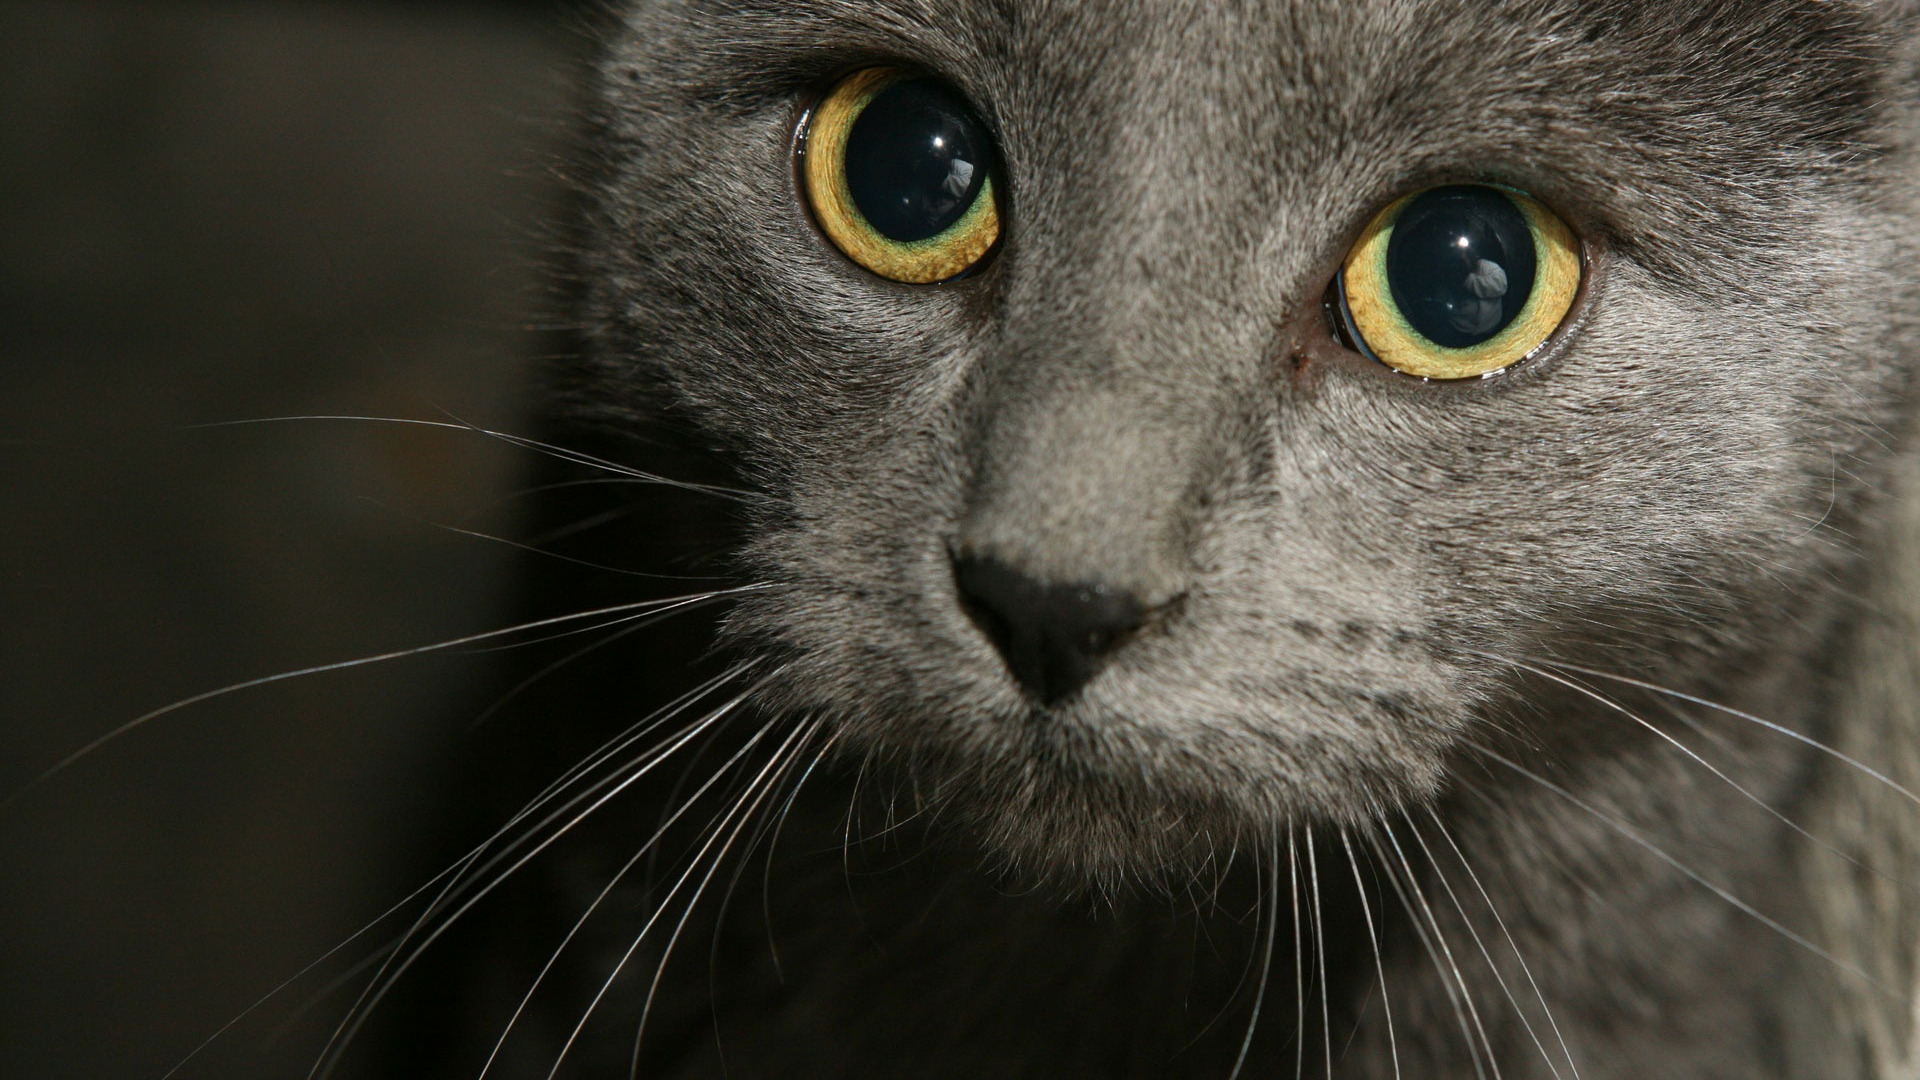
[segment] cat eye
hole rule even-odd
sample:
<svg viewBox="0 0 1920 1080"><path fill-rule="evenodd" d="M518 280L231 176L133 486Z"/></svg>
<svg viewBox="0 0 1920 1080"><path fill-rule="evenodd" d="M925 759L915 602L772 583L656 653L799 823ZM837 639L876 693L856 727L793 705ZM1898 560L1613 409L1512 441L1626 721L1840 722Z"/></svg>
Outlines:
<svg viewBox="0 0 1920 1080"><path fill-rule="evenodd" d="M1582 271L1579 243L1567 225L1549 209L1518 191L1487 185L1447 185L1413 193L1392 202L1371 221L1346 257L1331 298L1339 328L1359 352L1408 375L1437 380L1456 380L1493 374L1536 354L1564 320L1578 292Z"/></svg>
<svg viewBox="0 0 1920 1080"><path fill-rule="evenodd" d="M999 197L994 182L997 154L984 124L957 92L939 81L896 68L872 67L850 74L832 88L806 119L799 138L801 185L814 217L829 240L853 261L877 275L900 282L926 284L952 279L982 263L1000 237Z"/></svg>

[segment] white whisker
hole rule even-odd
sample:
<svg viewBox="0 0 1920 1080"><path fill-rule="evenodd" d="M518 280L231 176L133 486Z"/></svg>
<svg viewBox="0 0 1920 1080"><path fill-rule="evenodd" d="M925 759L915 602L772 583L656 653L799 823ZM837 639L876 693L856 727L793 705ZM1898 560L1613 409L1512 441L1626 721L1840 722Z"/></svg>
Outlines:
<svg viewBox="0 0 1920 1080"><path fill-rule="evenodd" d="M322 1050L322 1057L310 1075L325 1078L368 1015L399 978L437 940L468 911L519 870L582 821L644 777L666 759L738 708L761 684L756 685L711 712L671 740L668 745L654 752L651 758L620 777L574 817L535 844L485 885L478 888L449 913L439 917L438 923L411 949L407 956L369 986ZM478 871L484 873L529 840L515 841ZM580 796L530 830L529 837L580 802ZM408 936L424 927L426 918L440 914L436 906L421 916Z"/></svg>
<svg viewBox="0 0 1920 1080"><path fill-rule="evenodd" d="M1302 934L1299 862L1294 827L1289 823L1288 840L1290 889L1289 895L1292 911L1294 960L1296 983L1296 1023L1295 1027L1296 1061L1296 1080L1302 1080L1304 1073L1304 1050L1306 1038L1306 996L1304 950Z"/></svg>
<svg viewBox="0 0 1920 1080"><path fill-rule="evenodd" d="M181 699L128 720L73 751L0 801L1 813L35 790L96 750L153 721L176 712L235 693L298 678L351 669L441 651L539 629L620 614L635 617L634 613L670 605L687 603L696 598L679 597L662 600L637 601L539 619L504 628L462 636L433 643L346 660L310 666L237 682ZM700 599L762 589L768 586L757 584L698 595Z"/></svg>
<svg viewBox="0 0 1920 1080"><path fill-rule="evenodd" d="M1264 896L1266 932L1258 985L1252 1010L1237 1058L1227 1080L1238 1080L1250 1052L1268 987L1273 950L1278 928L1278 910L1280 902L1278 891L1278 847L1276 836L1268 866L1269 880Z"/></svg>
<svg viewBox="0 0 1920 1080"><path fill-rule="evenodd" d="M749 587L731 588L644 602L655 606L650 610L626 613L595 624L557 629L547 634L522 640L486 645L462 651L468 656L519 649L594 633L600 630L637 623L642 627L652 625L675 613L698 607L748 591Z"/></svg>
<svg viewBox="0 0 1920 1080"><path fill-rule="evenodd" d="M1566 1060L1575 1080L1579 1080L1578 1067L1551 1009L1513 935L1465 855L1437 812L1429 805L1427 811L1443 839L1445 839L1494 918L1528 981Z"/></svg>
<svg viewBox="0 0 1920 1080"><path fill-rule="evenodd" d="M1494 1052L1485 1032L1469 987L1448 943L1435 913L1418 883L1416 872L1388 823L1383 817L1376 821L1395 854L1402 873L1396 876L1389 868L1388 881L1393 882L1431 959L1452 1005L1476 1075L1485 1080L1482 1051L1490 1059ZM1499 1073L1497 1062L1489 1062L1497 1080Z"/></svg>
<svg viewBox="0 0 1920 1080"><path fill-rule="evenodd" d="M1623 715L1673 747L1725 783L1752 804L1801 837L1861 870L1907 888L1911 886L1863 863L1813 834L1762 799L1691 748L1657 726L1608 696L1569 678L1560 676L1526 662L1479 653L1482 657L1506 663L1580 693L1609 710Z"/></svg>
<svg viewBox="0 0 1920 1080"><path fill-rule="evenodd" d="M1434 879L1439 882L1460 917L1462 923L1486 964L1500 990L1556 1080L1561 1077L1561 1072L1536 1032L1530 1019L1509 987L1500 967L1485 944L1467 911L1434 856L1433 851L1413 821L1403 814L1402 819L1415 837L1433 870ZM1541 1008L1546 1009L1545 1000L1540 998ZM1520 955L1516 946L1514 955Z"/></svg>
<svg viewBox="0 0 1920 1080"><path fill-rule="evenodd" d="M768 730L764 728L752 736L728 759L651 834L609 880L576 920L553 950L517 1004L489 1053L478 1076L482 1080L487 1075L520 1018L547 976L570 944L606 899L635 866L665 835L670 827L716 783L756 747Z"/></svg>
<svg viewBox="0 0 1920 1080"><path fill-rule="evenodd" d="M1559 669L1626 684L1684 701L1749 722L1803 744L1846 765L1883 784L1917 806L1920 806L1920 796L1879 771L1833 747L1777 723L1713 701L1646 681L1556 660L1546 662Z"/></svg>
<svg viewBox="0 0 1920 1080"><path fill-rule="evenodd" d="M1326 948L1315 846L1312 832L1308 830L1305 837L1308 863L1312 920L1315 938L1317 971L1320 989L1324 1060L1328 1080L1332 1080L1334 1064L1332 1041Z"/></svg>
<svg viewBox="0 0 1920 1080"><path fill-rule="evenodd" d="M1379 937L1366 888L1352 844L1346 829L1342 827L1340 834L1354 877L1363 912L1373 956L1386 1022L1390 1054L1395 1080L1399 1080L1401 1073L1390 997L1385 975Z"/></svg>
<svg viewBox="0 0 1920 1080"><path fill-rule="evenodd" d="M1904 1000L1906 995L1881 983L1856 966L1843 960L1744 901L1723 887L1707 879L1640 835L1632 828L1585 802L1563 787L1485 747L1468 743L1479 753L1510 768L1520 775L1548 789L1607 825L1621 835L1740 911L1797 945L1882 992Z"/></svg>
<svg viewBox="0 0 1920 1080"><path fill-rule="evenodd" d="M673 480L588 454L525 437L481 427L457 420L441 421L364 415L313 414L253 418L186 425L185 430L204 430L284 423L327 421L406 425L458 431L481 435L520 448L534 450L560 460L606 471L625 478L672 488L745 500L756 498L754 493L738 489Z"/></svg>
<svg viewBox="0 0 1920 1080"><path fill-rule="evenodd" d="M776 980L784 981L782 966L773 936L770 885L774 860L779 842L800 792L814 771L831 752L838 739L838 730L831 732L797 781L784 802L769 841L765 865L763 869L762 892L763 918L768 929L769 952L774 968Z"/></svg>
<svg viewBox="0 0 1920 1080"><path fill-rule="evenodd" d="M560 1049L548 1074L547 1080L553 1080L571 1049L577 1042L586 1025L620 974L684 885L700 868L702 859L736 818L740 819L703 878L700 888L704 888L705 882L711 879L733 838L737 836L753 806L757 806L766 793L763 789L760 795L749 804L746 799L737 800L709 829L707 839L691 857L687 869L668 890L629 947L616 964L588 1004ZM710 784L728 773L741 756L737 754L716 772ZM777 752L755 778L754 785L771 770L776 762L782 760L782 755ZM782 745L782 750L803 731L811 729L797 728L788 737L788 743ZM764 727L749 743L756 742L766 734ZM692 804L697 798L697 792L695 797L687 800L682 809ZM695 895L696 901L699 894L697 889ZM702 785L702 792L708 785Z"/></svg>
<svg viewBox="0 0 1920 1080"><path fill-rule="evenodd" d="M630 1080L637 1080L640 1054L647 1022L673 950L702 895L741 832L753 819L761 804L777 791L792 768L805 754L805 745L818 735L823 725L816 721L798 727L774 752L767 767L778 766L764 782L757 776L741 795L742 802L758 787L758 793L746 807L727 842L716 855L707 873L687 902L673 933L663 947L661 957L642 1007L640 1019L636 1027L630 1067ZM717 946L720 924L727 911L732 890L751 856L753 847L765 833L763 820L749 839L729 888L729 897L723 900L715 914L715 941ZM718 1014L714 1018L718 1037Z"/></svg>
<svg viewBox="0 0 1920 1080"><path fill-rule="evenodd" d="M592 766L578 765L545 789L496 833L458 858L421 885L236 1014L165 1073L161 1080L169 1080L224 1034L314 970L349 947L444 881L458 882L498 838L536 810L569 779ZM751 669L751 661L729 670L662 708L610 742L601 752L608 757L670 720L692 702L719 685ZM383 944L332 981L314 996L319 999L403 946L407 938L404 933ZM445 888L425 907L428 912L435 910L449 894ZM295 1015L306 1012L304 1005Z"/></svg>

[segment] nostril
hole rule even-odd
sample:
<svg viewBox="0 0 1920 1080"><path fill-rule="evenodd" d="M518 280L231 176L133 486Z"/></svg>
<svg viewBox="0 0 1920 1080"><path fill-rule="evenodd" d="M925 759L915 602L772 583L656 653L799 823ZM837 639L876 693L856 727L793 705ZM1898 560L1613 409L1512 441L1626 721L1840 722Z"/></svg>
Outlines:
<svg viewBox="0 0 1920 1080"><path fill-rule="evenodd" d="M1051 705L1068 697L1091 679L1113 648L1151 613L1133 594L1097 583L1049 584L991 557L969 556L954 559L955 578L964 609L1001 654L1015 680L1042 704Z"/></svg>

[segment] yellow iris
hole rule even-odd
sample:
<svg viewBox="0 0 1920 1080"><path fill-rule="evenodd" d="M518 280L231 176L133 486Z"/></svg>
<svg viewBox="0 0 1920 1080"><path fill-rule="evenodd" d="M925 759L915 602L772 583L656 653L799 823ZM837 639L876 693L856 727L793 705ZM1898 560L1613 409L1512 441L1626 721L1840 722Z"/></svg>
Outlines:
<svg viewBox="0 0 1920 1080"><path fill-rule="evenodd" d="M1348 323L1366 350L1383 363L1411 376L1444 380L1472 378L1505 369L1535 353L1562 323L1578 292L1582 274L1579 243L1567 225L1554 213L1528 196L1507 188L1482 188L1505 198L1520 212L1532 241L1535 266L1531 287L1518 313L1491 338L1463 347L1450 347L1436 342L1416 328L1397 303L1389 279L1388 254L1401 213L1426 191L1404 195L1376 215L1351 249L1341 270L1341 300Z"/></svg>
<svg viewBox="0 0 1920 1080"><path fill-rule="evenodd" d="M848 138L865 109L886 89L918 76L898 68L874 67L857 71L836 84L809 116L802 134L802 180L805 196L822 231L848 258L881 277L913 284L931 284L953 278L974 266L991 250L1001 234L997 198L991 176L983 177L971 204L957 220L934 236L908 242L890 238L875 228L857 206L847 179Z"/></svg>

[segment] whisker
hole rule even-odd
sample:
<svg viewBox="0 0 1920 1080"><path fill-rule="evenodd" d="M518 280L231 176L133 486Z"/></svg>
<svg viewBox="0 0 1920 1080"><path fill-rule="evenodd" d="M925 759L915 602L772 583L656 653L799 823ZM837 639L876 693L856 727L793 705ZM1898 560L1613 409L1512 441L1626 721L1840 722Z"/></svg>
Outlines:
<svg viewBox="0 0 1920 1080"><path fill-rule="evenodd" d="M616 643L653 624L645 621L636 621L620 627L604 637L589 643L543 666L504 692L470 721L463 730L463 735L471 735L526 691L555 672L600 649Z"/></svg>
<svg viewBox="0 0 1920 1080"><path fill-rule="evenodd" d="M1697 717L1694 711L1681 702L1663 697L1655 697L1654 701L1664 713L1705 741L1729 756L1738 757L1743 750L1723 731L1710 726Z"/></svg>
<svg viewBox="0 0 1920 1080"><path fill-rule="evenodd" d="M1916 805L1920 805L1920 795L1873 768L1835 748L1777 723L1704 698L1634 678L1555 660L1544 662L1556 668L1637 687L1648 691L1691 703L1735 718L1744 720L1803 744L1844 764L1881 783Z"/></svg>
<svg viewBox="0 0 1920 1080"><path fill-rule="evenodd" d="M629 479L690 491L743 500L754 500L758 495L744 490L675 480L652 474L589 454L546 443L527 437L489 429L458 420L436 421L408 418L338 414L310 414L252 418L185 425L186 430L218 429L282 423L328 421L405 425L459 431L477 434L520 448L534 450L563 461L604 470Z"/></svg>
<svg viewBox="0 0 1920 1080"><path fill-rule="evenodd" d="M598 631L639 621L642 626L652 625L670 615L685 610L700 607L744 592L772 586L742 586L647 601L655 606L654 610L626 613L591 625L572 627L521 640L479 646L462 651L464 655L480 655L519 649L594 633Z"/></svg>
<svg viewBox="0 0 1920 1080"><path fill-rule="evenodd" d="M660 746L620 765L608 775L585 785L539 821L526 828L475 873L477 879L583 803L603 792L610 798L637 778L630 770L654 768L764 686L765 677ZM706 694L732 678L757 666L749 662L702 685L609 742L589 759L574 766L526 804L481 846L491 846L588 776L595 769L620 757L626 750L699 702ZM606 800L602 799L558 828L549 841L571 829Z"/></svg>
<svg viewBox="0 0 1920 1080"><path fill-rule="evenodd" d="M1333 1080L1334 1057L1332 1049L1332 1041L1326 948L1317 863L1313 833L1309 830L1305 833L1312 911L1312 919L1316 948L1316 964L1320 989L1324 1059L1328 1080Z"/></svg>
<svg viewBox="0 0 1920 1080"><path fill-rule="evenodd" d="M1265 989L1265 969L1261 967L1262 950L1257 947L1249 951L1233 986L1205 1024L1188 1038L1181 1051L1199 1045L1214 1028L1225 1020L1249 983L1256 978L1256 968L1260 971L1256 996ZM1202 890L1196 877L1185 878L1184 887L1194 916L1217 915L1221 909L1220 883L1216 880L1210 889ZM1204 917L1196 917L1194 924L1195 939L1203 939L1212 953L1222 955L1227 951L1211 931ZM1254 855L1256 895L1253 913L1256 922L1269 916L1264 905L1269 901L1260 891L1261 885L1258 877L1259 859ZM1213 857L1211 848L1207 859L1209 865ZM1171 908L1173 897L1169 895L1167 899Z"/></svg>
<svg viewBox="0 0 1920 1080"><path fill-rule="evenodd" d="M686 581L709 581L724 580L718 575L691 575L644 571L614 566L563 554L534 544L442 522L426 521L422 523L442 531L503 546L552 560L610 574L653 580Z"/></svg>
<svg viewBox="0 0 1920 1080"><path fill-rule="evenodd" d="M511 491L497 496L481 506L482 511L495 510L515 502L553 492L585 487L614 487L623 486L646 487L658 486L652 479L616 476L596 476L546 482L518 487ZM755 498L759 493L752 493Z"/></svg>
<svg viewBox="0 0 1920 1080"><path fill-rule="evenodd" d="M331 948L268 991L216 1030L164 1074L160 1080L168 1080L234 1027L324 963L340 953L450 877L456 881L514 824L535 811L547 797L583 768L578 765L559 781L551 784L496 833L460 857ZM696 699L724 682L751 669L752 661L718 676L666 706L609 742L610 754L661 725ZM381 945L315 994L316 1001L404 945L406 938L404 934ZM426 906L430 912L448 895L445 889Z"/></svg>
<svg viewBox="0 0 1920 1080"><path fill-rule="evenodd" d="M763 918L768 930L769 953L774 967L776 980L784 982L784 975L773 933L773 922L771 909L770 882L775 855L779 842L800 792L814 771L831 752L838 739L838 731L831 733L794 785L783 805L772 832L763 869L762 887Z"/></svg>
<svg viewBox="0 0 1920 1080"><path fill-rule="evenodd" d="M1397 1049L1397 1041L1379 939L1366 888L1352 844L1346 829L1342 827L1340 831L1342 844L1346 851L1353 872L1373 954L1386 1022L1394 1079L1399 1080L1401 1075Z"/></svg>
<svg viewBox="0 0 1920 1080"><path fill-rule="evenodd" d="M616 738L588 761L581 763L543 790L496 832L450 869L454 875L406 932L383 953L390 959L432 918L473 883L506 860L538 834L581 803L620 778L618 773L586 788L490 858L475 871L472 866L495 842L562 792L573 781L664 725L715 687L755 666L751 662L741 665L672 702ZM424 950L469 909L522 866L599 807L682 746L717 719L717 712L694 725L676 741L642 756L627 767L634 771L611 792L553 833L525 857L512 865L445 919L392 974L384 986L380 983L388 968L383 964L348 1014L349 1019L362 1008L369 1010ZM757 686L721 708L724 713L753 692Z"/></svg>
<svg viewBox="0 0 1920 1080"><path fill-rule="evenodd" d="M873 759L871 753L863 755L852 782L847 811L844 819L842 833L842 871L847 885L849 898L854 900L852 858L854 822L860 800L861 788Z"/></svg>
<svg viewBox="0 0 1920 1080"><path fill-rule="evenodd" d="M746 819L741 813L748 802L744 798L737 801L709 828L707 838L689 860L688 868L662 898L659 904L583 1011L579 1019L562 1045L548 1074L547 1080L553 1080L590 1019L623 970L684 885L700 868L702 860L737 816L740 820L703 878L701 888L712 876ZM730 772L742 755L736 754L715 773L702 790ZM777 753L755 778L755 786L782 757ZM755 743L771 729L764 728L752 738ZM798 728L788 736L789 742L805 729ZM697 795L683 803L683 810L697 800ZM756 806L765 793L763 789L760 797L753 800L752 805ZM697 888L694 899L700 894Z"/></svg>
<svg viewBox="0 0 1920 1080"><path fill-rule="evenodd" d="M881 828L871 833L862 833L853 843L863 846L885 839L892 834L908 827L918 820L934 811L932 804L924 800L916 799L916 804L909 814L899 815L893 803L898 794L890 798L885 822Z"/></svg>
<svg viewBox="0 0 1920 1080"><path fill-rule="evenodd" d="M604 525L635 515L645 509L644 503L634 502L629 504L612 507L569 522L557 525L523 539L524 543L543 549L548 545L592 530Z"/></svg>
<svg viewBox="0 0 1920 1080"><path fill-rule="evenodd" d="M1526 662L1479 653L1485 658L1509 664L1582 694L1611 711L1619 713L1643 727L1724 782L1748 801L1798 835L1855 867L1905 889L1912 886L1858 860L1810 832L1762 799L1695 751L1652 723L1611 698L1574 680L1560 676Z"/></svg>
<svg viewBox="0 0 1920 1080"><path fill-rule="evenodd" d="M1386 879L1393 884L1412 920L1413 925L1431 959L1456 1016L1476 1076L1484 1080L1486 1073L1482 1061L1482 1045L1490 1058L1493 1054L1467 984L1432 908L1418 884L1416 873L1388 823L1381 817L1377 822L1392 847L1402 873L1394 874L1390 867ZM1499 1075L1495 1064L1495 1077Z"/></svg>
<svg viewBox="0 0 1920 1080"><path fill-rule="evenodd" d="M1295 1033L1296 1055L1296 1080L1304 1080L1304 1050L1306 1039L1306 1001L1305 968L1302 933L1299 861L1294 826L1290 823L1288 829L1288 844L1290 887L1289 894L1292 910L1294 959L1296 982L1296 1018Z"/></svg>
<svg viewBox="0 0 1920 1080"><path fill-rule="evenodd" d="M276 1044L296 1027L299 1021L316 1009L330 997L353 983L355 979L380 963L399 945L400 938L394 937L361 958L310 995L271 1031L264 1041L268 1045Z"/></svg>
<svg viewBox="0 0 1920 1080"><path fill-rule="evenodd" d="M1905 995L1881 983L1856 966L1840 959L1810 940L1761 912L1726 889L1710 881L1640 835L1629 826L1585 802L1563 787L1483 746L1467 743L1474 750L1540 785L1593 816L1623 836L1732 906L1806 950L1882 992L1904 1000Z"/></svg>
<svg viewBox="0 0 1920 1080"><path fill-rule="evenodd" d="M730 714L764 684L763 680L708 714L675 737L670 743L617 780L570 820L534 844L530 837L591 795L577 796L475 872L483 875L522 846L532 846L486 884L477 888L449 913L441 915L438 905L424 913L408 933L409 938L422 929L428 918L438 916L438 922L390 972L385 971L368 988L323 1050L321 1062L309 1073L324 1080L372 1009L430 946L491 892L586 818L634 784L678 750Z"/></svg>
<svg viewBox="0 0 1920 1080"><path fill-rule="evenodd" d="M697 803L700 797L755 748L768 730L764 728L752 736L728 759L652 833L608 881L576 920L553 950L524 993L497 1038L476 1079L484 1080L527 1007L548 975L574 939L606 899L687 810Z"/></svg>
<svg viewBox="0 0 1920 1080"><path fill-rule="evenodd" d="M1433 870L1434 878L1440 883L1501 991L1554 1077L1558 1080L1562 1074L1537 1034L1531 1021L1508 985L1505 978L1447 877L1441 869L1432 849L1413 821L1403 812L1401 816L1409 830L1415 837ZM1547 1008L1545 1000L1540 998L1543 1010ZM1514 955L1520 956L1516 946Z"/></svg>
<svg viewBox="0 0 1920 1080"><path fill-rule="evenodd" d="M440 872L344 939L286 978L232 1017L204 1039L162 1075L160 1080L170 1080L226 1034L310 973L342 952L450 876L459 874L484 849L476 849ZM321 999L387 956L400 944L401 938L395 938L378 947L324 987L314 997ZM307 1011L304 1007L296 1012L296 1017Z"/></svg>
<svg viewBox="0 0 1920 1080"><path fill-rule="evenodd" d="M96 750L166 715L235 693L298 678L351 669L456 648L542 628L688 602L685 597L638 601L539 619L504 628L462 636L433 643L346 660L305 667L240 681L181 699L128 720L81 746L0 800L0 812L4 812L32 792ZM700 595L704 598L768 588L763 584L756 584Z"/></svg>
<svg viewBox="0 0 1920 1080"><path fill-rule="evenodd" d="M794 765L805 755L805 747L819 732L823 725L815 721L799 727L773 754L768 767L778 760L778 767L764 784L757 778L746 787L742 800L757 787L761 789L746 808L728 841L716 855L705 877L688 900L673 933L665 944L637 1024L630 1068L630 1080L638 1080L639 1059L646 1025L672 953L701 897L741 832L752 821L761 804L777 792ZM732 894L759 839L765 836L767 821L757 823L748 841L727 892L715 914L715 946L717 950L721 923L729 909ZM719 1017L717 1011L713 1017L717 1047L721 1053L724 1074L724 1048L719 1045ZM714 954L710 952L710 978L713 974Z"/></svg>
<svg viewBox="0 0 1920 1080"><path fill-rule="evenodd" d="M779 799L779 792L794 764L805 756L805 743L827 725L811 718L801 725L809 730L805 738L795 748L789 762L782 766L771 782L769 794L781 802L781 809L755 823L714 917L715 932L709 955L709 980L716 986L718 982L718 955L722 925L729 911L740 882L750 868L753 853L763 841L769 840L767 868L763 874L762 912L767 924L770 948L777 978L779 971L778 950L773 948L769 883L774 847L801 787L838 738L830 734L783 799ZM719 1036L719 1019L716 1012L714 1019L716 1040ZM722 1052L722 1073L726 1069Z"/></svg>
<svg viewBox="0 0 1920 1080"><path fill-rule="evenodd" d="M709 740L682 763L679 774L660 802L659 823L663 825L676 808L692 797L684 793L704 767L704 763L710 753L718 753L724 750L717 740ZM736 774L727 779L730 786L719 793L721 801L729 803L740 795L738 788L742 779ZM650 880L654 877L662 850L656 847L649 859L648 875Z"/></svg>
<svg viewBox="0 0 1920 1080"><path fill-rule="evenodd" d="M1257 989L1252 1010L1238 1055L1227 1080L1238 1080L1247 1060L1258 1023L1268 987L1273 951L1278 928L1278 912L1280 901L1278 894L1278 836L1273 839L1273 847L1268 867L1269 879L1264 898L1266 909L1266 938Z"/></svg>
<svg viewBox="0 0 1920 1080"><path fill-rule="evenodd" d="M489 846L543 807L567 788L603 765L619 758L630 748L693 707L714 690L741 675L750 673L759 666L759 660L749 659L685 692L605 743L581 761L570 767L533 797L489 838L481 847ZM599 789L614 779L610 777L588 787L557 813L563 814L583 796ZM536 831L557 819L557 814L532 827ZM647 761L648 754L643 752L639 758L627 763L628 767ZM742 695L751 694L762 684L757 684Z"/></svg>
<svg viewBox="0 0 1920 1080"><path fill-rule="evenodd" d="M1450 831L1434 809L1428 805L1427 812L1443 839L1445 839L1494 918L1528 981L1566 1060L1575 1080L1579 1080L1578 1067L1544 995L1505 921Z"/></svg>

